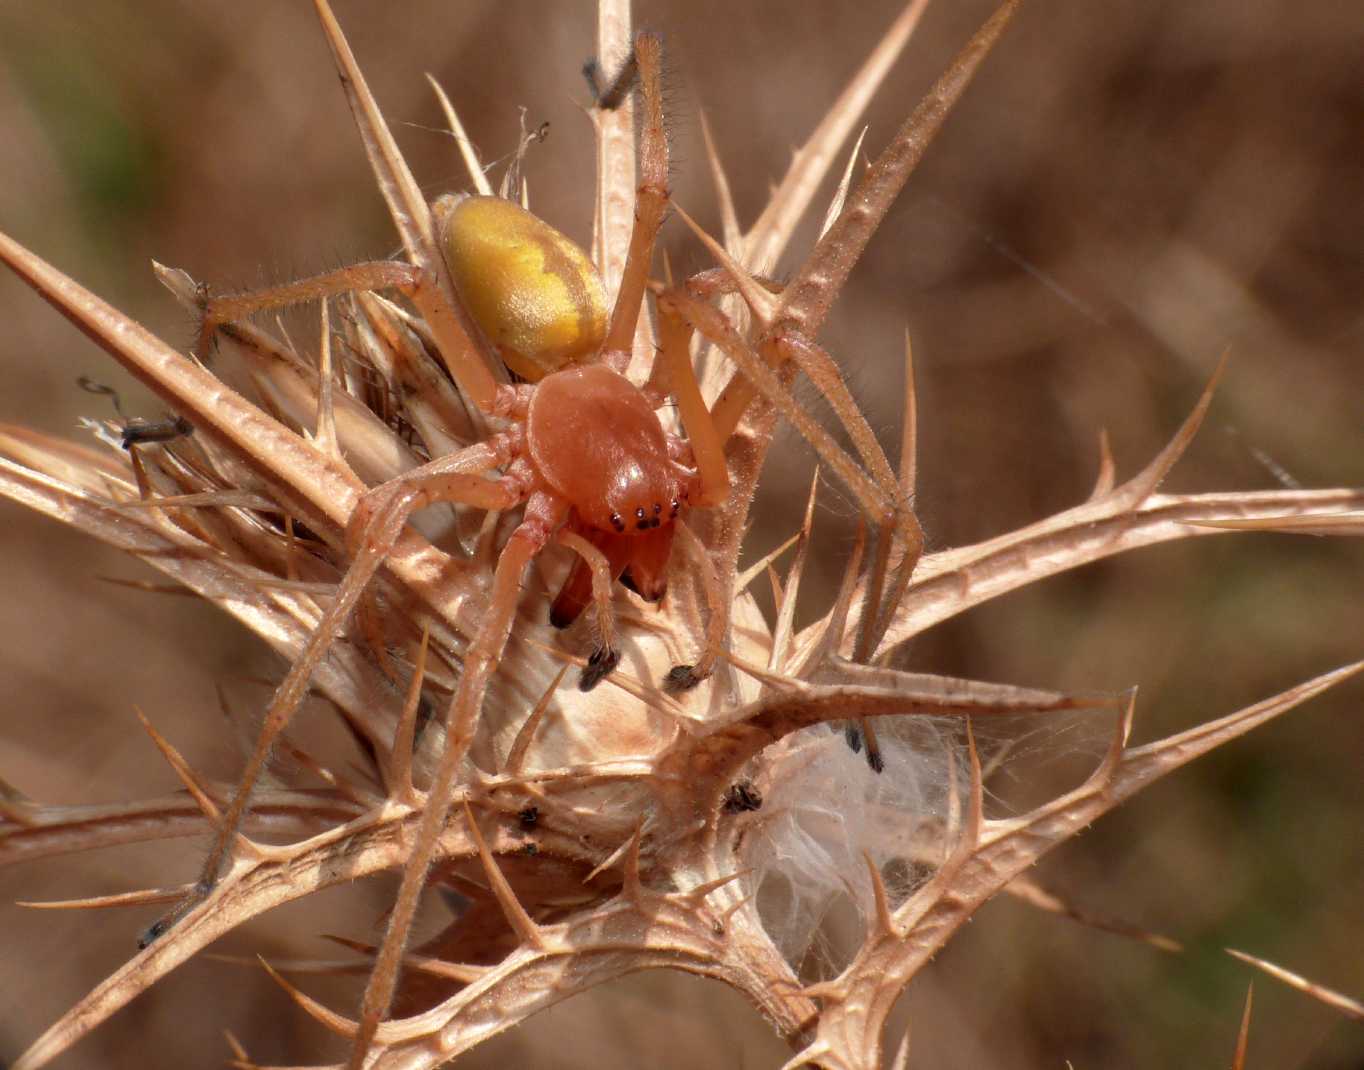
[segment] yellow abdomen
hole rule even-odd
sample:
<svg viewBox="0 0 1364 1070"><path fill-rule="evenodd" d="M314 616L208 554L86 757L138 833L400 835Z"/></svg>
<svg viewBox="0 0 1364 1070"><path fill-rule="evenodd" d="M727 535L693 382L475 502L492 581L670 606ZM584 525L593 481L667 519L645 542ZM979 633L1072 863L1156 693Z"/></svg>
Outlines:
<svg viewBox="0 0 1364 1070"><path fill-rule="evenodd" d="M561 233L511 201L487 196L467 198L457 203L442 219L441 244L461 300L508 368L531 382L592 356L599 350L607 329L606 297L600 277L585 251Z"/></svg>

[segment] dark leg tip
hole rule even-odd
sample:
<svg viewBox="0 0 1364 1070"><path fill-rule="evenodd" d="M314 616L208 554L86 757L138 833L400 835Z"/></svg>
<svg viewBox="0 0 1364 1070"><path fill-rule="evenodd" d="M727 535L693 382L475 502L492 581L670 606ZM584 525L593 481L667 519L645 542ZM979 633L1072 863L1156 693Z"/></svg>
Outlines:
<svg viewBox="0 0 1364 1070"><path fill-rule="evenodd" d="M138 937L137 943L139 950L144 950L171 929L182 918L211 894L217 882L216 877L204 877L197 881L190 893L173 908L171 912L156 921Z"/></svg>
<svg viewBox="0 0 1364 1070"><path fill-rule="evenodd" d="M844 733L847 744L854 753L860 753L862 749L863 739L859 726L856 723L850 722L844 726Z"/></svg>
<svg viewBox="0 0 1364 1070"><path fill-rule="evenodd" d="M549 622L555 629L562 630L572 624L576 616L551 608L549 616Z"/></svg>
<svg viewBox="0 0 1364 1070"><path fill-rule="evenodd" d="M885 765L883 757L879 749L868 748L867 757L867 761L870 768L877 774L881 774L884 770Z"/></svg>
<svg viewBox="0 0 1364 1070"><path fill-rule="evenodd" d="M672 668L663 680L663 689L669 693L681 693L693 689L701 683L705 677L697 673L695 666L691 665L679 665Z"/></svg>
<svg viewBox="0 0 1364 1070"><path fill-rule="evenodd" d="M598 61L595 57L591 57L582 64L581 73L588 85L590 93L594 101L599 99L602 91L601 82L601 69Z"/></svg>
<svg viewBox="0 0 1364 1070"><path fill-rule="evenodd" d="M610 648L602 647L593 652L584 668L579 681L579 689L584 692L590 691L616 668L621 657L618 652Z"/></svg>
<svg viewBox="0 0 1364 1070"><path fill-rule="evenodd" d="M165 933L171 926L170 918L163 918L154 923L138 937L137 944L139 950L144 950Z"/></svg>
<svg viewBox="0 0 1364 1070"><path fill-rule="evenodd" d="M733 814L756 811L760 809L763 803L763 797L749 780L740 780L731 786L726 793L722 806L726 813Z"/></svg>

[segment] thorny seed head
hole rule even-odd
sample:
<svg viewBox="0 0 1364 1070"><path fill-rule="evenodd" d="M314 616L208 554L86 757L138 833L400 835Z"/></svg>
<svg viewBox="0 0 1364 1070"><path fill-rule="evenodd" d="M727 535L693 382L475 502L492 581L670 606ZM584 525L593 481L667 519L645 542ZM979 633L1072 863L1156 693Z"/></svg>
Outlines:
<svg viewBox="0 0 1364 1070"><path fill-rule="evenodd" d="M752 592L769 583L766 570L736 557L735 516L695 524L710 561L733 593L733 612L716 672L684 689L662 685L695 659L713 615L690 564L677 569L667 600L657 608L618 591L620 666L588 694L565 682L564 666L594 656L590 620L561 636L546 625L545 604L568 560L552 554L529 575L508 651L494 676L430 884L457 904L439 934L414 946L393 1016L370 1049L378 1065L433 1065L575 992L639 968L667 965L723 979L751 999L806 1062L830 1066L876 1066L890 999L975 909L1045 851L1153 779L1344 677L1344 670L1293 689L1200 735L1129 754L1116 747L1074 795L1040 804L1017 821L987 821L980 763L1006 744L986 724L1027 713L1053 719L1123 706L1119 699L980 683L847 663L868 597L875 539L848 575L845 600L812 606L801 582L818 531L806 526L781 560L775 609L764 614ZM192 424L196 433L126 448L123 423L99 423L100 451L13 429L4 436L4 493L124 548L236 616L287 658L298 656L348 561L338 536L357 491L480 436L481 426L435 360L425 326L406 307L370 294L331 307L329 412L318 368L321 345L266 325L235 327L210 374L7 243L0 253ZM443 709L482 609L490 562L509 525L463 509L416 521L429 545L412 537L312 679L362 749L364 769L324 768L300 749L288 757L322 789L267 788L254 807L248 834L286 845L241 853L229 880L42 1038L19 1065L37 1066L159 979L178 960L258 914L332 883L400 867L444 737L429 711ZM1100 486L1088 504L988 543L928 554L897 604L882 653L985 599L1122 550L1212 531L1219 521L1357 532L1363 495L1355 490L1163 495L1155 491L1201 419L1207 399L1167 451L1128 483ZM230 793L182 763L169 741L154 737L200 804L178 797L90 812L32 801L6 787L0 800L0 858L199 833ZM728 253L757 269L784 243L846 130L799 158L772 201L787 208L728 240ZM859 952L827 950L825 986L801 991L810 943L837 901L854 904L865 929ZM829 725L854 715L876 716L887 771L878 778ZM771 431L758 418L731 451L741 474ZM598 114L606 176L628 139ZM713 354L705 354L708 397L730 369ZM369 964L372 936L362 932L349 967ZM311 1012L346 1036L346 1020L312 1005ZM183 274L162 276L185 299L195 290ZM857 125L851 106L835 114L841 129ZM218 375L246 396L223 393Z"/></svg>

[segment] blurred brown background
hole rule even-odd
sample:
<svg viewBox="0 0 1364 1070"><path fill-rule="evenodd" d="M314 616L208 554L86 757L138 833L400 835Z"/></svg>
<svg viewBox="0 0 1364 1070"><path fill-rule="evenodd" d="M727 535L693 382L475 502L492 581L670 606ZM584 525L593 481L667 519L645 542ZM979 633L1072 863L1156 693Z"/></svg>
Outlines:
<svg viewBox="0 0 1364 1070"><path fill-rule="evenodd" d="M1364 22L1347 0L1123 0L1106 4L1029 2L869 250L825 335L890 446L898 436L901 332L913 335L921 395L921 519L935 548L977 540L1064 508L1089 493L1099 428L1108 427L1122 474L1132 474L1175 430L1224 347L1233 365L1203 433L1168 485L1184 491L1274 486L1268 460L1303 485L1364 484L1364 195ZM1163 784L1046 861L1037 877L1088 908L1179 936L1190 952L1172 957L998 901L910 989L917 1067L1022 1069L1227 1065L1249 974L1219 951L1228 944L1268 957L1357 996L1364 992L1363 688L1355 682ZM395 246L309 3L249 0L223 5L171 0L0 0L0 226L171 341L186 345L193 330L147 270L152 257L224 286L259 284L390 251ZM1137 734L1149 739L1229 711L1364 653L1359 542L1251 535L1156 548L1017 594L923 638L909 659L920 668L1046 687L1141 688ZM100 546L9 504L0 506L1 775L44 801L93 802L155 794L175 786L131 715L140 706L202 767L226 777L239 759L212 689L221 680L239 709L257 709L278 664L208 607L100 583L147 573ZM528 169L536 211L573 235L587 237L593 164L580 67L593 50L590 3L337 3L338 14L418 176L434 195L461 182L423 72L445 84L487 159L514 149L519 106L552 130ZM642 2L638 21L666 33L677 201L717 225L695 113L707 109L745 221L897 8L896 3ZM18 867L0 878L0 1064L130 953L144 914L36 915L4 903L177 883L196 871L202 847L188 841ZM654 974L562 1005L465 1061L472 1067L776 1067L784 1051L744 1002L714 985ZM265 1062L312 1062L336 1049L254 969L196 960L65 1057L62 1068L217 1066L229 1027ZM158 411L98 351L10 277L0 277L0 417L63 433L108 407L74 386L80 373L118 384L133 412ZM1364 1067L1364 1029L1264 979L1257 986L1250 1066L1331 1070ZM990 9L989 2L944 0L932 9L868 116L873 154ZM386 894L338 889L224 942L223 951L284 957L298 932L364 932ZM812 460L795 439L775 454L752 550L765 550L793 526ZM833 487L816 538L826 578L838 575L853 507ZM706 264L676 222L666 236L675 266ZM354 989L339 982L309 988L344 1010Z"/></svg>

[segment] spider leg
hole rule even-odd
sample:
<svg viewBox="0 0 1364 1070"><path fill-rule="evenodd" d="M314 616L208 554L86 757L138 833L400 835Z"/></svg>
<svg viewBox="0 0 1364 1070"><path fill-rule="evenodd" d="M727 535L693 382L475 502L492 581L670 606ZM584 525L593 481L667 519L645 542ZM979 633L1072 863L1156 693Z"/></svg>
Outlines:
<svg viewBox="0 0 1364 1070"><path fill-rule="evenodd" d="M507 400L473 340L474 331L463 308L445 292L448 288L428 272L401 261L369 261L273 287L229 295L214 296L202 287L199 299L201 319L194 353L204 360L217 330L257 313L357 291L397 289L417 307L437 340L443 360L466 395L485 413L500 413Z"/></svg>
<svg viewBox="0 0 1364 1070"><path fill-rule="evenodd" d="M143 947L152 942L212 891L228 864L254 789L267 764L273 746L303 700L312 675L373 576L395 546L413 509L423 502L423 485L410 492L403 486L390 490L424 470L418 469L368 492L353 511L347 539L356 548L350 566L337 588L335 596L273 696L261 730L193 892L169 914L156 922L139 940ZM475 504L497 509L508 508L524 498L524 491L516 482L484 480L479 474L510 462L514 441L511 436L500 436L439 459L423 469L439 468L433 479L454 499L462 492Z"/></svg>
<svg viewBox="0 0 1364 1070"><path fill-rule="evenodd" d="M496 462L481 469L470 469L466 457L468 450L442 456L369 489L358 501L349 518L346 530L346 544L353 561L363 552L375 519L386 513L401 513L398 531L408 516L439 502L458 503L498 513L525 499L529 484L512 459L520 450L522 443L520 429L514 426L509 432L493 436L480 444L494 452ZM370 648L382 667L387 657L376 593L371 589L368 595L362 595L355 615ZM490 467L506 468L508 473L502 479L488 479L482 474Z"/></svg>
<svg viewBox="0 0 1364 1070"><path fill-rule="evenodd" d="M570 627L586 607L593 602L596 588L592 564L589 559L579 554L551 605L549 618L552 626L559 630ZM625 538L575 525L572 529L605 556L610 582L622 579L630 558Z"/></svg>
<svg viewBox="0 0 1364 1070"><path fill-rule="evenodd" d="M889 621L890 610L904 591L923 540L904 493L887 484L879 464L869 462L875 482L856 469L831 439L823 446L794 415L798 410L772 370L791 357L819 358L809 348L865 248L946 119L1012 18L1020 0L1005 0L965 45L922 103L909 116L848 197L842 210L767 314L757 316L764 329L756 347L761 360L738 337L716 311L696 302L685 315L691 323L723 348L740 367L710 411L722 440L727 440L758 393L791 419L859 498L866 512L880 523L883 534L871 575L876 600L867 600L856 648L863 658L872 656ZM884 611L879 603L891 555L888 525L899 529L902 545L901 563ZM703 236L736 283L746 281L724 252ZM837 402L826 392L852 436L855 410ZM752 308L763 296L753 287L744 295ZM726 330L734 336L728 345L716 335Z"/></svg>
<svg viewBox="0 0 1364 1070"><path fill-rule="evenodd" d="M691 360L690 345L694 330L673 290L659 293L656 303L659 315L659 353L651 378L656 379L660 370L677 405L696 472L695 491L689 497L690 504L707 509L724 503L729 494L730 482L722 438L703 399ZM668 689L679 692L696 686L713 672L729 622L728 599L704 544L678 519L677 524L692 555L697 559L710 612L702 653L694 664L674 666L664 682Z"/></svg>
<svg viewBox="0 0 1364 1070"><path fill-rule="evenodd" d="M629 364L649 273L655 239L663 220L670 196L668 177L669 158L666 132L664 128L660 82L661 44L657 35L641 34L636 39L634 51L644 105L640 150L640 181L636 193L635 219L625 265L602 352L602 360L615 371L624 373Z"/></svg>
<svg viewBox="0 0 1364 1070"><path fill-rule="evenodd" d="M440 502L465 504L492 511L502 511L524 500L529 491L524 477L505 476L500 479L488 479L482 474L494 468L506 468L513 464L523 445L521 428L515 427L464 449L435 459L370 489L359 499L347 523L346 542L353 555L358 556L366 551L371 527L385 515L400 514L399 530L410 514Z"/></svg>
<svg viewBox="0 0 1364 1070"><path fill-rule="evenodd" d="M724 455L724 439L717 429L700 391L690 357L690 344L694 327L686 318L685 308L670 290L658 296L660 357L666 368L669 391L676 401L699 477L699 495L692 499L691 504L703 508L716 507L724 502L729 492L729 477Z"/></svg>
<svg viewBox="0 0 1364 1070"><path fill-rule="evenodd" d="M717 296L726 296L738 293L739 289L732 274L726 268L718 267L703 270L694 274L687 279L684 285L688 293L700 298L707 299ZM784 284L776 279L761 275L751 275L752 281L775 296L780 296L784 289Z"/></svg>
<svg viewBox="0 0 1364 1070"><path fill-rule="evenodd" d="M612 584L620 569L614 569L607 555L581 535L566 528L561 528L557 534L557 540L575 551L590 571L592 596L597 622L597 645L580 677L579 688L585 692L591 690L616 667L620 656L615 643L615 629L611 598Z"/></svg>
<svg viewBox="0 0 1364 1070"><path fill-rule="evenodd" d="M349 266L274 286L232 294L216 295L210 293L206 285L201 285L198 296L201 316L194 353L202 359L206 358L214 336L219 329L261 312L293 306L339 294L363 290L390 289L410 285L414 270L410 265L395 261L372 261Z"/></svg>
<svg viewBox="0 0 1364 1070"><path fill-rule="evenodd" d="M733 327L721 312L687 293L675 289L660 296L659 306L665 309L664 322L670 315L679 317L723 351L758 392L785 416L813 446L822 460L842 479L870 517L880 523L893 516L900 505L900 490L882 454L868 473L796 402L773 369L797 353L809 359L812 367L820 363L810 354L811 345L784 334L765 343L765 360ZM821 375L831 370L843 394L834 409L844 420L858 448L880 453L879 446L826 354L827 365L816 368ZM734 428L722 425L715 427L718 435L726 437Z"/></svg>
<svg viewBox="0 0 1364 1070"><path fill-rule="evenodd" d="M879 537L852 659L861 663L871 659L889 623L891 611L904 594L923 547L923 533L903 489L863 413L851 395L832 357L822 347L798 332L784 330L772 341L778 352L789 356L819 389L838 416L874 481L893 504L891 512L881 514ZM883 600L895 535L899 537L900 559L889 599Z"/></svg>
<svg viewBox="0 0 1364 1070"><path fill-rule="evenodd" d="M381 1019L389 1012L406 943L428 868L456 789L456 780L474 734L488 681L503 653L516 612L521 579L527 564L546 544L554 531L566 521L569 507L559 499L534 491L527 501L523 519L504 546L494 574L487 611L481 628L466 652L458 685L447 711L445 748L426 796L416 840L404 870L398 894L364 994L353 1051L358 1054L352 1065L366 1052Z"/></svg>
<svg viewBox="0 0 1364 1070"><path fill-rule="evenodd" d="M923 546L922 530L879 443L844 382L832 357L795 327L789 325L763 337L761 357L718 310L684 291L672 290L657 298L664 339L679 321L700 332L731 358L743 376L736 384L747 384L748 398L761 394L795 425L855 495L871 520L878 525L879 537L853 652L854 661L864 662L872 656L889 621L891 608L903 595ZM822 392L843 425L861 459L860 466L794 400L774 369L789 362L801 369ZM732 390L718 402L710 433L725 434L737 424L749 398L720 413L727 398L732 402L738 394ZM883 604L886 581L897 537L901 557L888 604ZM867 738L869 763L877 770L883 765L871 726L864 722L861 729ZM674 351L683 339L673 342Z"/></svg>
<svg viewBox="0 0 1364 1070"><path fill-rule="evenodd" d="M710 676L720 655L728 632L729 616L729 592L722 583L707 548L701 539L679 518L674 524L682 542L697 564L699 577L708 605L709 618L706 623L702 653L694 664L673 666L663 684L666 690L677 692L689 690Z"/></svg>

